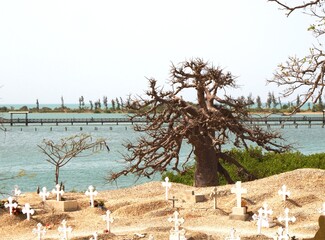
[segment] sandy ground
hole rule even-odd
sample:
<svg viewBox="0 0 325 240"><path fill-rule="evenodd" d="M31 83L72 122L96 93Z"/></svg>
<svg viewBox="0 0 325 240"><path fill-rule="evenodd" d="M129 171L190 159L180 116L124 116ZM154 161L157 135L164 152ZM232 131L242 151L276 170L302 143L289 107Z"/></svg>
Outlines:
<svg viewBox="0 0 325 240"><path fill-rule="evenodd" d="M186 239L224 239L229 235L231 228L235 228L237 235L244 239L272 239L281 223L276 221L276 217L284 215L284 208L288 207L290 211L289 215L296 217L297 221L289 225L290 235L302 239L313 237L319 228L318 224L319 210L325 201L325 171L316 169L300 169L267 178L250 182L243 183L242 187L247 188L247 194L244 195L243 200L247 205L249 212L254 213L266 202L273 211L273 217L277 225L272 228L263 228L261 236L257 234L256 222L250 221L229 220L229 215L236 204L235 195L229 192L234 185L219 186L217 190L217 209L213 210L213 200L207 198L204 202L194 203L192 191L196 194L203 194L208 197L212 191L213 187L203 188L196 188L179 184L172 184L169 196L178 199L175 203L175 208L172 207L172 201L165 202L165 192L161 182L152 182L125 189L100 192L94 199L104 201L105 205L104 209L90 207L88 197L83 193L65 193L64 198L69 199L75 199L78 203L78 210L71 212L62 212L56 211L47 204L43 204L40 197L35 193L27 193L17 199L21 207L26 203L30 203L35 212L30 221L26 221L26 216L22 214L10 216L8 209L0 209L0 240L7 240L12 239L19 240L38 239L32 232L39 222L47 226L47 233L43 239L60 239L58 228L63 219L67 219L67 225L73 229L68 239L89 239L96 230L99 235L98 239L148 239L150 234L156 239L169 239L169 231L174 225L167 220L173 213L177 209L185 221L182 227L186 230ZM109 208L115 221L111 224L111 234L105 233L106 224L102 217ZM278 194L279 190L284 183L291 193L290 198L284 202ZM136 234L144 234L144 238L138 238ZM55 199L54 194L49 199Z"/></svg>

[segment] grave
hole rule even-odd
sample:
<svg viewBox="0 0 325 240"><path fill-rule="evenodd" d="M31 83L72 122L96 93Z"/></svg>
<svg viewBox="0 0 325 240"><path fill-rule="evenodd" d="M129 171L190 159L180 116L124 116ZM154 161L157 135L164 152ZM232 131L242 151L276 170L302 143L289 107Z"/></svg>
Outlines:
<svg viewBox="0 0 325 240"><path fill-rule="evenodd" d="M284 220L285 224L285 233L287 236L291 236L289 234L289 222L295 222L296 220L296 218L294 217L289 217L289 209L287 208L285 208L285 216L283 217L278 217L278 221L281 222L283 222Z"/></svg>
<svg viewBox="0 0 325 240"><path fill-rule="evenodd" d="M53 200L47 200L47 202L46 203L51 206L51 207L57 211L62 212L69 212L78 210L78 204L76 200L72 200L72 199L70 200L59 201Z"/></svg>
<svg viewBox="0 0 325 240"><path fill-rule="evenodd" d="M105 222L106 220L106 229L109 234L110 232L110 223L113 223L114 219L110 217L111 212L108 210L106 211L106 215L103 215L102 217Z"/></svg>
<svg viewBox="0 0 325 240"><path fill-rule="evenodd" d="M96 190L94 191L95 188L91 185L87 188L89 189L85 192L85 195L90 197L90 206L93 207L94 207L94 196L97 196L98 192Z"/></svg>
<svg viewBox="0 0 325 240"><path fill-rule="evenodd" d="M168 201L168 194L169 190L171 187L171 182L170 184L169 179L167 176L165 179L165 182L162 182L162 186L165 187L165 200Z"/></svg>
<svg viewBox="0 0 325 240"><path fill-rule="evenodd" d="M47 191L46 187L43 187L41 192L39 192L39 196L41 197L43 202L47 201L46 200L49 196L50 192L47 192Z"/></svg>
<svg viewBox="0 0 325 240"><path fill-rule="evenodd" d="M58 211L65 212L76 211L78 208L78 204L76 200L71 200L65 199L67 200L62 201L62 196L64 193L64 192L61 188L60 184L56 184L56 189L53 189L51 193L56 194L56 200L47 200L47 204L48 204L56 210Z"/></svg>
<svg viewBox="0 0 325 240"><path fill-rule="evenodd" d="M242 207L241 200L241 198L242 194L246 194L247 192L247 190L241 187L241 181L237 181L235 186L237 187L231 189L231 193L237 194L236 195L236 207L234 207L232 208L232 212L229 216L230 219L235 220L240 220L245 221L249 218L249 214L247 212L247 207Z"/></svg>
<svg viewBox="0 0 325 240"><path fill-rule="evenodd" d="M71 233L72 232L72 228L71 227L67 227L66 224L67 224L66 220L63 220L61 224L62 224L62 228L61 225L58 229L58 230L61 236L61 232L63 236L60 238L66 240L70 239L68 237L68 233Z"/></svg>
<svg viewBox="0 0 325 240"><path fill-rule="evenodd" d="M282 196L282 200L285 201L289 198L290 194L290 191L287 191L287 189L286 185L283 185L279 191L278 190L278 194Z"/></svg>
<svg viewBox="0 0 325 240"><path fill-rule="evenodd" d="M28 203L26 203L24 208L22 209L22 213L25 214L26 214L28 222L30 219L30 215L33 215L35 211L34 210L30 208L30 204Z"/></svg>
<svg viewBox="0 0 325 240"><path fill-rule="evenodd" d="M18 206L19 205L15 202L14 204L13 202L13 198L11 197L8 198L8 203L6 203L4 204L5 208L9 208L9 212L11 216L12 214L12 212L13 208L17 208Z"/></svg>
<svg viewBox="0 0 325 240"><path fill-rule="evenodd" d="M179 214L176 210L173 215L173 217L168 218L169 223L170 222L174 222L174 229L173 227L170 231L170 235L169 240L186 240L185 233L185 229L181 229L180 231L180 226L184 223L184 219L183 218L179 218Z"/></svg>
<svg viewBox="0 0 325 240"><path fill-rule="evenodd" d="M37 234L37 239L39 240L43 239L41 238L44 237L46 233L46 229L44 228L43 227L41 223L38 223L37 226L37 230L35 227L32 231L33 234Z"/></svg>
<svg viewBox="0 0 325 240"><path fill-rule="evenodd" d="M184 198L186 202L194 203L203 202L207 200L207 198L204 194L196 193L194 193L196 192L192 190L190 191L186 191L185 196L182 197Z"/></svg>

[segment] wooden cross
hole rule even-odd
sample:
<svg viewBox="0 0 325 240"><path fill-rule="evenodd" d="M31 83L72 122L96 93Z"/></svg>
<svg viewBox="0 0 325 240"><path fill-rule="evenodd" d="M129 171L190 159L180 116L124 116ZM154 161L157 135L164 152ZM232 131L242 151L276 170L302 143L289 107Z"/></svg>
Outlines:
<svg viewBox="0 0 325 240"><path fill-rule="evenodd" d="M56 196L57 201L60 201L61 199L61 197L64 193L64 191L59 189L61 189L61 188L59 184L56 185L56 191L54 188L52 191L53 194L56 194L57 198Z"/></svg>
<svg viewBox="0 0 325 240"><path fill-rule="evenodd" d="M247 192L247 190L243 188L241 188L241 181L237 181L236 183L236 187L231 189L231 193L237 194L236 195L236 197L237 207L241 207L241 200L242 194L246 194Z"/></svg>
<svg viewBox="0 0 325 240"><path fill-rule="evenodd" d="M108 210L106 211L106 215L103 215L102 217L105 222L106 220L107 227L107 231L110 232L110 223L113 223L114 219L110 217L111 212Z"/></svg>
<svg viewBox="0 0 325 240"><path fill-rule="evenodd" d="M210 193L210 199L213 198L214 200L214 209L217 209L217 187L214 187L213 191Z"/></svg>
<svg viewBox="0 0 325 240"><path fill-rule="evenodd" d="M45 202L47 197L49 197L50 192L47 192L47 191L46 187L43 187L42 190L42 192L39 192L39 196L42 197L43 202Z"/></svg>
<svg viewBox="0 0 325 240"><path fill-rule="evenodd" d="M14 198L10 197L8 199L8 203L6 203L3 205L7 208L9 208L10 215L12 215L12 212L13 208L17 208L18 206L19 205L15 202L16 203L12 203L13 199Z"/></svg>
<svg viewBox="0 0 325 240"><path fill-rule="evenodd" d="M85 195L90 197L90 203L91 207L94 207L94 196L97 196L98 192L95 190L94 192L94 188L91 184L88 188L88 189L85 193Z"/></svg>
<svg viewBox="0 0 325 240"><path fill-rule="evenodd" d="M183 218L179 218L179 214L176 210L173 215L173 217L168 218L169 223L170 222L174 222L174 229L175 231L179 231L179 226L184 223L184 219Z"/></svg>
<svg viewBox="0 0 325 240"><path fill-rule="evenodd" d="M162 182L162 186L165 187L165 198L167 202L168 200L168 192L170 187L171 189L171 182L170 184L169 179L167 176L165 179L165 182Z"/></svg>
<svg viewBox="0 0 325 240"><path fill-rule="evenodd" d="M179 200L175 198L175 197L174 195L172 199L168 199L173 202L172 208L173 207L174 209L175 205L175 201L177 201Z"/></svg>
<svg viewBox="0 0 325 240"><path fill-rule="evenodd" d="M296 218L295 217L291 217L287 216L289 215L289 209L287 208L285 208L285 217L278 217L278 221L280 222L284 221L285 223L285 231L287 236L289 236L289 231L288 226L289 222L295 222L296 220Z"/></svg>
<svg viewBox="0 0 325 240"><path fill-rule="evenodd" d="M37 224L37 229L35 228L31 231L35 234L37 234L37 239L40 240L41 240L43 235L44 237L46 233L46 229L44 227L42 230L42 224L40 223Z"/></svg>
<svg viewBox="0 0 325 240"><path fill-rule="evenodd" d="M286 200L290 195L290 191L287 191L287 189L286 185L283 185L279 191L278 192L279 195L282 195L282 200L285 201L286 201Z"/></svg>
<svg viewBox="0 0 325 240"><path fill-rule="evenodd" d="M34 210L30 208L30 204L28 203L26 203L24 208L22 209L22 213L27 215L27 219L29 222L30 218L30 215L33 215L34 214Z"/></svg>
<svg viewBox="0 0 325 240"><path fill-rule="evenodd" d="M60 233L63 233L63 235L62 239L67 240L68 240L68 233L71 233L72 232L72 228L71 227L67 227L66 225L67 223L65 219L64 219L61 224L62 224L62 227L59 227L58 230Z"/></svg>

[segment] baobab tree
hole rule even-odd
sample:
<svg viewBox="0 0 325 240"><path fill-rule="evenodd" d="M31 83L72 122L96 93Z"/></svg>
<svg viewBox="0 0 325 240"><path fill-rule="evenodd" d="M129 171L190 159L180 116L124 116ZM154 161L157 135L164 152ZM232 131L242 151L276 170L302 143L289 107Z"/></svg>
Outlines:
<svg viewBox="0 0 325 240"><path fill-rule="evenodd" d="M103 140L102 138L93 140L90 134L79 134L61 139L57 142L50 140L44 139L42 144L38 145L42 152L47 156L46 161L55 166L55 183L58 184L59 182L59 174L60 168L64 166L68 163L74 158L79 157L85 157L95 153L103 149L107 149L109 152L109 149L104 138Z"/></svg>
<svg viewBox="0 0 325 240"><path fill-rule="evenodd" d="M246 174L251 179L255 178L246 169L223 148L225 144L232 143L234 147L242 147L247 148L253 143L267 150L279 152L287 150L290 146L281 144L281 134L274 132L268 132L257 126L252 126L248 122L251 118L247 107L252 103L247 101L246 98L235 99L227 95L227 89L236 87L235 79L230 72L224 73L220 67L216 68L201 59L195 59L190 61L186 61L176 66L172 64L170 74L170 91L158 86L156 79L149 79L149 88L143 97L135 97L128 102L128 107L136 114L131 117L145 117L148 124L140 124L135 126L135 131L142 132L141 136L135 143L129 142L125 144L129 154L124 156L126 168L118 172L110 173L109 179L114 180L123 175L132 174L149 177L157 172L163 172L170 169L179 172L185 171L183 167L194 156L196 162L195 181L195 186L214 186L218 184L218 174L222 174L229 183L233 181L224 167L224 163L234 164L242 174ZM182 93L191 89L196 94L197 102L193 103L188 102L182 98ZM180 159L180 149L185 142L190 144L191 150L185 160Z"/></svg>
<svg viewBox="0 0 325 240"><path fill-rule="evenodd" d="M297 110L307 102L311 101L316 104L322 96L325 85L325 55L323 52L323 39L321 38L325 32L325 0L308 0L310 1L302 0L292 1L291 5L287 4L287 1L279 0L269 0L270 2L274 2L280 6L282 10L286 11L287 16L290 16L293 12L300 11L309 15L315 19L315 23L310 25L308 29L314 36L317 40L314 45L310 47L309 51L306 55L301 57L293 56L291 57L284 63L279 64L272 79L268 80L269 83L274 83L281 87L285 87L281 94L285 97L294 96L298 93L299 101L299 105L294 108Z"/></svg>

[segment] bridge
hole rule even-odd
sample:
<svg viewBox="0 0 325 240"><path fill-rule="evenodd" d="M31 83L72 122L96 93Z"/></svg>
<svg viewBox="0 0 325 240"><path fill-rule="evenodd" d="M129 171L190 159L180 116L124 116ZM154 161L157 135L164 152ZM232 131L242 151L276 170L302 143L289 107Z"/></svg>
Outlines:
<svg viewBox="0 0 325 240"><path fill-rule="evenodd" d="M32 125L42 125L46 124L51 125L78 125L101 124L101 125L108 124L130 124L141 123L145 124L148 121L144 118L140 118L140 117L132 119L128 117L114 118L59 118L27 118L29 117L21 118L11 118L10 119L4 118L0 118L0 124L5 125L23 125L27 126ZM273 116L263 117L258 117L256 116L245 122L255 125L266 125L264 126L278 125L282 126L287 125L292 125L296 126L301 125L307 125L309 126L314 125L318 125L325 126L325 121L324 116L281 116L277 117Z"/></svg>

